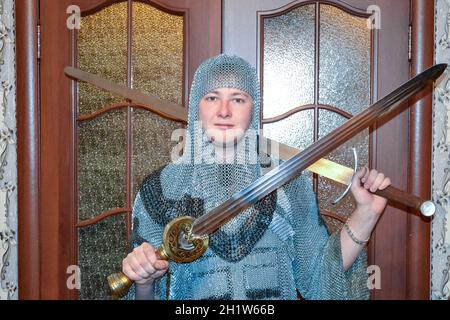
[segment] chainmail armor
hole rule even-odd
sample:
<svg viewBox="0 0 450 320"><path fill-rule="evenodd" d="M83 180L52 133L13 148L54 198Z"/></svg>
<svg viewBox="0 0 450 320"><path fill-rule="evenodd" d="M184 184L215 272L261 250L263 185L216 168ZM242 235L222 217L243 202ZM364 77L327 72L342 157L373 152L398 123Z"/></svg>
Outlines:
<svg viewBox="0 0 450 320"><path fill-rule="evenodd" d="M276 201L276 193L274 192L256 203L253 209L254 213L250 215L245 223L239 225L237 230L231 234L227 233L220 229L209 237L209 247L223 259L232 262L238 261L247 255L260 239L272 220L272 216L275 209ZM164 197L160 182L160 175L163 168L148 176L141 185L140 192L144 206L149 215L158 223L162 226L164 226L177 217L187 215L196 218L204 214L204 205L202 199L192 198L186 194L181 200L171 200ZM227 163L220 166L232 166ZM250 221L251 217L256 220Z"/></svg>
<svg viewBox="0 0 450 320"><path fill-rule="evenodd" d="M298 290L305 299L368 299L366 252L362 252L350 269L344 273L340 243L340 232L329 235L318 211L315 195L307 178L300 176L249 208L223 226L210 237L210 246L202 257L191 263L186 264L170 263L170 288L166 288L167 275L155 282L155 296L161 299L296 299ZM183 156L149 176L144 181L136 197L133 209L133 246L139 245L143 239L158 248L161 244L164 226L174 218L183 215L199 216L211 210L261 176L264 166L258 155L256 163L246 161L252 146L246 143L235 155L235 163L225 164L214 161L193 161L199 149L213 152L214 148L202 130L194 127L199 120L198 104L204 95L218 88L237 88L249 94L253 101L252 116L249 128L259 133L260 113L260 91L255 69L244 60L235 56L219 55L204 62L196 72L190 94L188 124L188 135ZM133 284L125 299L135 299L135 289ZM166 298L166 289L170 293Z"/></svg>

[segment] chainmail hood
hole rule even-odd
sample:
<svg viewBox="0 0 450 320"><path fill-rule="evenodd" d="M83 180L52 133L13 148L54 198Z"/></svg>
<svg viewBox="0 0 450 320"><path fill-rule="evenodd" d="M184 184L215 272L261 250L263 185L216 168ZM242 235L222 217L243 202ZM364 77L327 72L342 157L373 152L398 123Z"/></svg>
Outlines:
<svg viewBox="0 0 450 320"><path fill-rule="evenodd" d="M176 217L183 215L199 216L208 212L261 176L262 172L260 160L256 152L256 144L255 134L259 132L260 114L260 90L255 69L241 58L222 54L207 60L200 66L195 74L190 93L187 133L187 139L183 156L147 178L141 188L144 203L147 210L154 220L164 225ZM207 94L219 88L235 88L243 91L250 95L253 101L252 112L248 133L239 143L243 146L236 149L233 163L222 163L213 156L214 150L213 144L205 134L199 122L199 102ZM229 261L238 261L247 255L262 236L271 222L276 203L276 192L247 209L210 236L210 248L223 259Z"/></svg>

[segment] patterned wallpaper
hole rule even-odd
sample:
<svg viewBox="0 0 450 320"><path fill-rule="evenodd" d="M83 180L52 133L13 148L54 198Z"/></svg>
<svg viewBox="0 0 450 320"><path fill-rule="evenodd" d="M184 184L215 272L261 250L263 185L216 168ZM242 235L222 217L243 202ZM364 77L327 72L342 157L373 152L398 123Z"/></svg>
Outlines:
<svg viewBox="0 0 450 320"><path fill-rule="evenodd" d="M433 166L432 171L433 191L433 197L437 205L437 212L432 223L431 264L431 298L436 300L441 299L450 300L450 284L449 280L450 264L450 232L449 234L450 221L449 217L450 211L450 125L449 121L450 117L450 72L447 70L441 82L439 82L435 91L434 99L433 118ZM435 29L435 63L450 63L450 0L436 0Z"/></svg>
<svg viewBox="0 0 450 320"><path fill-rule="evenodd" d="M14 0L0 0L0 259L0 300L11 299L17 299L18 294L17 283L17 187L16 134L16 100L15 79L16 75L15 68L15 38L14 15Z"/></svg>

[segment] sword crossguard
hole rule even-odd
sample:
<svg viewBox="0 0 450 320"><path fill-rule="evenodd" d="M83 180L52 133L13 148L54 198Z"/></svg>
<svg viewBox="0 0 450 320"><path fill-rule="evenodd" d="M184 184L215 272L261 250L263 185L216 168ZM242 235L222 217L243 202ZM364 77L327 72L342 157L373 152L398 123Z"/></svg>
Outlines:
<svg viewBox="0 0 450 320"><path fill-rule="evenodd" d="M209 239L207 235L199 237L191 235L191 231L194 220L191 216L182 216L171 221L166 227L163 236L163 244L159 252L163 252L165 257L169 260L179 263L188 263L194 261L204 254L208 247Z"/></svg>
<svg viewBox="0 0 450 320"><path fill-rule="evenodd" d="M351 189L353 179L351 179L349 184L345 191L336 199L331 203L334 205L338 204L341 200L345 198ZM356 173L358 166L358 155L355 147L352 148L352 149L354 157L354 173Z"/></svg>

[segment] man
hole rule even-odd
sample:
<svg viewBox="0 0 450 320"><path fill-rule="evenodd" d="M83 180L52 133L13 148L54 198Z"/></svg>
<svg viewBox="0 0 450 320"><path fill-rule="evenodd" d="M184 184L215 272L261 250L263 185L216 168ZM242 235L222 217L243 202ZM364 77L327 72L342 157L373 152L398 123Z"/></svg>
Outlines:
<svg viewBox="0 0 450 320"><path fill-rule="evenodd" d="M330 236L318 212L315 196L307 179L300 176L247 209L210 236L209 247L205 254L194 262L186 264L170 263L158 259L155 249L161 244L164 226L174 218L184 215L198 217L217 206L263 174L264 165L258 155L253 156L257 149L248 137L251 132L259 133L260 113L260 90L255 70L244 60L235 56L219 55L204 62L196 72L190 94L187 142L183 156L145 179L135 200L133 215L134 250L123 260L123 272L135 283L127 295L129 299L297 299L297 291L306 299L367 299L369 295L367 285L366 254L363 248L386 205L386 200L369 192L386 188L391 182L383 174L363 168L354 175L352 190L357 206L343 229Z"/></svg>

